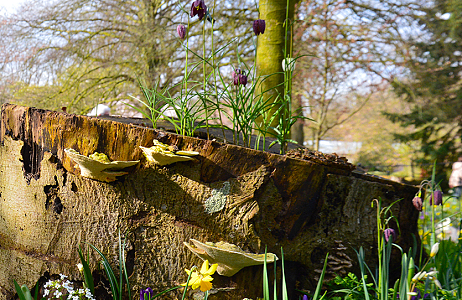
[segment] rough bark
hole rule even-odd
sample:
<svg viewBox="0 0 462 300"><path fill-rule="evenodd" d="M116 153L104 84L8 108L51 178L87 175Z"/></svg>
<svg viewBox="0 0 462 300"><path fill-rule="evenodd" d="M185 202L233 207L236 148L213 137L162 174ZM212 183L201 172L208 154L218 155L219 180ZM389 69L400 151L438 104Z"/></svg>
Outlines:
<svg viewBox="0 0 462 300"><path fill-rule="evenodd" d="M303 160L200 139L180 136L141 126L6 104L2 108L0 143L0 300L14 299L13 279L32 288L36 282L60 273L69 275L72 280L82 279L75 266L78 262L77 247L83 242L91 243L101 250L115 266L117 259L117 238L119 229L128 236L127 263L135 299L141 288L151 287L158 292L186 281L185 269L202 262L182 245L191 238L204 242L227 241L253 253L263 253L266 245L269 251L279 255L282 246L284 250L289 289L293 298L294 287L313 290L325 256L329 252L328 274L344 274L358 269L354 249L365 247L367 261L374 266L376 238L376 211L371 206L371 199L381 198L384 206L402 198L392 209L400 224L401 234L397 241L406 251L412 243L412 234L417 235L417 212L410 203L417 188L369 176L355 173L353 166L333 156L321 155L307 157ZM141 160L139 165L130 169L131 173L110 184L80 177L79 171L64 153L64 148L72 148L85 155L98 151L107 154L111 160ZM212 299L236 299L261 297L261 266L253 266L240 271L232 277L215 276ZM151 146L154 138L180 148L201 152L196 160L163 167L148 165L138 146ZM225 207L221 211L209 214L205 210L206 200L226 185L230 185ZM91 268L96 269L100 259L91 251ZM393 259L392 273L399 270L399 259Z"/></svg>

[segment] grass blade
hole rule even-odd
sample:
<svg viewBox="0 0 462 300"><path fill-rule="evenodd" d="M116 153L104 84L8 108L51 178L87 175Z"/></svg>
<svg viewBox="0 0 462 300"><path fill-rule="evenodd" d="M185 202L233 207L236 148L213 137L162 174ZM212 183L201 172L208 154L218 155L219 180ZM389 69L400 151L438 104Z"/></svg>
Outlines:
<svg viewBox="0 0 462 300"><path fill-rule="evenodd" d="M323 282L325 274L325 272L327 265L328 257L329 253L327 253L326 256L324 263L322 272L319 279L315 292L314 297L313 295L313 300L317 300L321 291L321 289ZM323 299L325 294L324 295L319 299Z"/></svg>
<svg viewBox="0 0 462 300"><path fill-rule="evenodd" d="M284 255L282 247L281 246L282 271L282 300L288 300L288 296L286 282L285 276L284 259ZM327 261L327 258L326 259ZM325 266L324 267L325 269Z"/></svg>
<svg viewBox="0 0 462 300"><path fill-rule="evenodd" d="M99 254L102 259L101 263L102 263L108 277L108 278L113 296L113 300L118 300L118 295L119 287L118 285L116 276L115 276L111 267L108 261L102 252L93 245L88 243L87 244L91 247Z"/></svg>
<svg viewBox="0 0 462 300"><path fill-rule="evenodd" d="M94 292L94 282L90 268L88 263L85 259L82 251L80 246L79 244L78 251L79 257L82 265L83 267L84 279L86 286L90 291L92 294L92 295L96 294Z"/></svg>
<svg viewBox="0 0 462 300"><path fill-rule="evenodd" d="M263 299L265 300L269 300L269 285L267 271L267 248L265 245L265 256L263 268Z"/></svg>
<svg viewBox="0 0 462 300"><path fill-rule="evenodd" d="M13 281L15 288L16 291L20 300L28 300L24 294L22 289L16 281L16 280L13 279Z"/></svg>

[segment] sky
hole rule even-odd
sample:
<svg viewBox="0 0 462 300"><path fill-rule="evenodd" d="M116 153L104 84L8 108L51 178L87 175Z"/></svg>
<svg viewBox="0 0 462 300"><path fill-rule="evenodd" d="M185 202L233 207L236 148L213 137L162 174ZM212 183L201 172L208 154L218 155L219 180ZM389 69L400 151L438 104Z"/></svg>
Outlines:
<svg viewBox="0 0 462 300"><path fill-rule="evenodd" d="M13 12L15 8L19 6L22 1L14 0L0 0L0 6L1 10L5 9L10 12Z"/></svg>

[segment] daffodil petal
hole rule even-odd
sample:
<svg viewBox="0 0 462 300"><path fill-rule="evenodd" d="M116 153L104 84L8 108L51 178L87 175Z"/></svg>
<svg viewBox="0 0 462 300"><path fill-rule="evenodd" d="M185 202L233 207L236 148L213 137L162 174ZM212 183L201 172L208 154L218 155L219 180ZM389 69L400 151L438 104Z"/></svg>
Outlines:
<svg viewBox="0 0 462 300"><path fill-rule="evenodd" d="M193 290L197 289L200 285L201 287L201 282L200 278L197 278L191 285Z"/></svg>
<svg viewBox="0 0 462 300"><path fill-rule="evenodd" d="M202 274L206 274L209 268L209 264L208 260L205 260L202 265L201 268L200 273Z"/></svg>
<svg viewBox="0 0 462 300"><path fill-rule="evenodd" d="M202 277L202 281L208 281L209 282L213 280L213 278L209 275L205 276L203 279Z"/></svg>
<svg viewBox="0 0 462 300"><path fill-rule="evenodd" d="M211 275L213 275L216 271L218 266L217 262L216 264L212 264L210 268L206 271L208 272L203 273L201 272L204 276Z"/></svg>
<svg viewBox="0 0 462 300"><path fill-rule="evenodd" d="M212 288L212 284L211 282L202 280L200 286L200 290L203 292L210 290Z"/></svg>

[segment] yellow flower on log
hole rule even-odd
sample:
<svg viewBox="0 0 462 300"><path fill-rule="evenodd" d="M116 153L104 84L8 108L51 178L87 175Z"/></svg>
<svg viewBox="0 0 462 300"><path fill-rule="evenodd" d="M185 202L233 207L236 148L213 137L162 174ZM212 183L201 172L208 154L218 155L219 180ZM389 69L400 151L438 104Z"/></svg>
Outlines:
<svg viewBox="0 0 462 300"><path fill-rule="evenodd" d="M210 290L212 287L211 281L213 280L212 276L215 272L219 264L214 264L209 267L209 263L208 260L205 260L202 265L200 271L193 271L186 269L185 270L189 276L191 274L188 286L192 286L192 290L199 288L203 292ZM183 283L182 286L186 286L186 283Z"/></svg>

